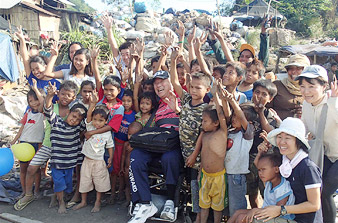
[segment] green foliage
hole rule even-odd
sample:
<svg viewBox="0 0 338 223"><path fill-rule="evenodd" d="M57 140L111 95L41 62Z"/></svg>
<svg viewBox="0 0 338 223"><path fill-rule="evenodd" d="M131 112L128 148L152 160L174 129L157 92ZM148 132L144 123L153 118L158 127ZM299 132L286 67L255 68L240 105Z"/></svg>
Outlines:
<svg viewBox="0 0 338 223"><path fill-rule="evenodd" d="M253 46L257 49L259 48L260 42L260 29L255 29L255 30L248 32L247 33L245 37L245 39L247 42L249 44Z"/></svg>
<svg viewBox="0 0 338 223"><path fill-rule="evenodd" d="M86 13L91 13L95 12L95 9L94 9L87 4L84 0L71 0L69 1L73 3L74 4L76 5L74 6L68 7L67 9L74 11L76 11Z"/></svg>

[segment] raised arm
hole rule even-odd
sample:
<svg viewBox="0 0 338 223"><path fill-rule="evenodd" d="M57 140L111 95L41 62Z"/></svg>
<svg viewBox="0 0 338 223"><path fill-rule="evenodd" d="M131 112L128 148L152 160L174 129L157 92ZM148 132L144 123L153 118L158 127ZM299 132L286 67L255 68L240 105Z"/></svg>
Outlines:
<svg viewBox="0 0 338 223"><path fill-rule="evenodd" d="M141 38L137 38L135 44L135 49L139 57L139 70L140 74L144 75L143 76L143 79L147 79L149 77L143 72L144 70L144 52L145 44L143 39ZM137 64L137 61L136 62Z"/></svg>
<svg viewBox="0 0 338 223"><path fill-rule="evenodd" d="M214 100L216 105L216 109L218 117L220 124L221 129L225 132L226 135L227 133L227 123L223 110L221 106L221 102L218 94L218 91L216 91L214 95L212 96L214 96Z"/></svg>
<svg viewBox="0 0 338 223"><path fill-rule="evenodd" d="M177 59L179 55L179 48L175 47L177 48L173 48L173 51L171 55L171 59L170 74L170 80L173 86L175 91L182 100L183 93L183 90L181 85L180 85L177 73L176 64L177 66Z"/></svg>
<svg viewBox="0 0 338 223"><path fill-rule="evenodd" d="M52 86L51 82L48 82L49 86L47 88L47 95L45 99L45 107L46 109L50 109L51 105L52 107L52 102L53 98L57 93L58 92L55 81L53 85Z"/></svg>
<svg viewBox="0 0 338 223"><path fill-rule="evenodd" d="M260 40L260 50L258 55L258 59L262 61L265 67L269 66L268 65L269 59L269 35L266 31L265 24L267 20L271 20L273 18L265 18L262 23L261 29Z"/></svg>
<svg viewBox="0 0 338 223"><path fill-rule="evenodd" d="M51 56L46 68L46 69L44 73L47 76L52 78L56 78L63 79L64 77L62 70L53 72L55 63L57 59L59 51L59 50L61 47L61 45L58 45L58 44L55 40L51 46Z"/></svg>
<svg viewBox="0 0 338 223"><path fill-rule="evenodd" d="M99 71L98 64L97 60L100 53L100 50L98 45L95 46L94 45L92 49L90 49L92 62L93 72L95 79L96 86L96 90L98 91L100 90L102 86L102 82L101 77Z"/></svg>
<svg viewBox="0 0 338 223"><path fill-rule="evenodd" d="M168 47L166 45L162 45L164 46L161 46L161 54L159 59L153 71L153 75L154 74L161 69L163 64L165 64L165 63L167 56L167 51Z"/></svg>
<svg viewBox="0 0 338 223"><path fill-rule="evenodd" d="M133 102L135 111L137 112L141 111L139 109L139 103L138 99L139 95L138 96L139 92L139 91L143 77L141 73L140 74L136 68L135 77L135 81L133 93ZM138 62L137 63L138 65Z"/></svg>
<svg viewBox="0 0 338 223"><path fill-rule="evenodd" d="M87 113L87 123L90 123L92 120L92 114L94 110L98 100L98 96L96 91L95 91L90 95L89 100L89 107Z"/></svg>
<svg viewBox="0 0 338 223"><path fill-rule="evenodd" d="M18 32L15 32L15 35L19 38L20 42L20 50L21 56L23 60L26 76L28 78L31 72L31 70L29 60L29 55L27 50L26 43L22 29L21 25L18 29Z"/></svg>
<svg viewBox="0 0 338 223"><path fill-rule="evenodd" d="M219 41L221 45L221 47L227 60L227 61L232 62L234 61L232 54L225 41L220 31L219 32L219 27L218 23L215 23L215 29L213 30L213 34L216 36Z"/></svg>
<svg viewBox="0 0 338 223"><path fill-rule="evenodd" d="M102 21L107 31L108 39L109 44L112 50L113 56L115 58L117 58L119 54L119 51L118 46L112 31L113 22L113 18L107 15L105 15L101 17L101 21Z"/></svg>
<svg viewBox="0 0 338 223"><path fill-rule="evenodd" d="M179 36L179 40L178 45L181 52L183 51L183 47L185 35L185 27L182 21L178 20L177 19L178 25L177 33Z"/></svg>
<svg viewBox="0 0 338 223"><path fill-rule="evenodd" d="M33 84L32 89L35 93L37 97L39 102L39 106L38 111L42 113L43 111L43 107L44 99L41 93L37 87L37 83L36 79L33 78L32 80Z"/></svg>
<svg viewBox="0 0 338 223"><path fill-rule="evenodd" d="M190 64L192 60L196 59L195 50L194 51L193 41L195 37L196 31L196 24L193 29L189 34L187 40L187 44L189 55L189 64Z"/></svg>
<svg viewBox="0 0 338 223"><path fill-rule="evenodd" d="M201 45L205 43L208 34L207 33L203 33L200 38L195 38L194 41L194 48L197 58L199 64L203 73L210 75L208 76L212 76L212 75L207 65L205 60L204 59L200 47L201 49Z"/></svg>

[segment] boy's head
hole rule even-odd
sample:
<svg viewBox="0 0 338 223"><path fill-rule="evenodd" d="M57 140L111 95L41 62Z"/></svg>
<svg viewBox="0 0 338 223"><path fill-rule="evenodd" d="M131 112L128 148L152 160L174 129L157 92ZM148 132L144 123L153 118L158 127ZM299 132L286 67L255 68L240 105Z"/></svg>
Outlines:
<svg viewBox="0 0 338 223"><path fill-rule="evenodd" d="M76 83L70 80L65 80L60 86L58 94L59 101L57 102L59 103L63 106L67 106L75 99L79 89Z"/></svg>
<svg viewBox="0 0 338 223"><path fill-rule="evenodd" d="M265 105L273 100L277 93L277 88L274 83L273 84L270 80L266 80L262 79L263 80L256 81L253 85L253 93L252 102L260 107L265 107Z"/></svg>
<svg viewBox="0 0 338 223"><path fill-rule="evenodd" d="M142 82L142 92L154 92L154 88L153 83L154 81L150 78L145 80Z"/></svg>
<svg viewBox="0 0 338 223"><path fill-rule="evenodd" d="M104 127L108 119L109 110L105 104L99 104L101 105L97 105L92 113L92 122L93 126L97 129Z"/></svg>
<svg viewBox="0 0 338 223"><path fill-rule="evenodd" d="M122 104L124 107L125 111L130 111L132 107L133 103L133 93L130 89L126 89L124 93L122 99Z"/></svg>
<svg viewBox="0 0 338 223"><path fill-rule="evenodd" d="M183 64L182 63L178 63L176 66L177 73L179 81L179 82L182 86L185 85L186 85L186 71Z"/></svg>
<svg viewBox="0 0 338 223"><path fill-rule="evenodd" d="M70 112L67 117L66 119L66 123L71 126L75 126L79 125L81 121L85 118L87 110L84 105L83 105L79 103L77 104L75 104L71 107Z"/></svg>
<svg viewBox="0 0 338 223"><path fill-rule="evenodd" d="M197 100L203 99L205 95L210 89L211 82L211 78L207 75L203 73L196 73L191 75L191 80L190 87L189 91L192 97L192 99Z"/></svg>
<svg viewBox="0 0 338 223"><path fill-rule="evenodd" d="M202 128L205 132L209 132L214 131L218 129L220 124L217 113L216 108L214 105L208 105L204 110L202 114Z"/></svg>
<svg viewBox="0 0 338 223"><path fill-rule="evenodd" d="M233 86L231 85L237 86L238 84L243 78L246 72L246 66L243 64L239 62L228 62L225 66L226 70L225 74L223 75L222 84L226 86Z"/></svg>
<svg viewBox="0 0 338 223"><path fill-rule="evenodd" d="M224 74L225 74L225 68L222 66L217 66L215 67L214 67L212 75L215 79L222 79Z"/></svg>
<svg viewBox="0 0 338 223"><path fill-rule="evenodd" d="M158 64L157 64L160 58L160 56L156 56L152 58L151 61L151 66L154 73L154 70ZM167 68L169 67L167 61L165 61L165 64ZM158 69L161 70L161 67Z"/></svg>
<svg viewBox="0 0 338 223"><path fill-rule="evenodd" d="M124 63L124 64L128 66L129 65L130 55L130 49L129 49L132 44L132 43L128 41L120 45L119 49L122 59Z"/></svg>
<svg viewBox="0 0 338 223"><path fill-rule="evenodd" d="M103 86L104 94L108 101L113 100L115 100L119 93L120 93L121 89L121 81L119 77L111 75L111 76L106 77L103 82Z"/></svg>
<svg viewBox="0 0 338 223"><path fill-rule="evenodd" d="M255 82L263 76L265 72L265 68L262 62L259 60L255 58L253 60L248 67L246 73L245 78L245 82L251 84Z"/></svg>
<svg viewBox="0 0 338 223"><path fill-rule="evenodd" d="M338 68L338 64L336 63L332 63L331 66L331 71L335 73L336 72Z"/></svg>
<svg viewBox="0 0 338 223"><path fill-rule="evenodd" d="M257 165L258 173L260 178L263 182L270 181L277 177L280 177L279 167L281 164L281 156L277 154L273 153L265 153L267 154L263 154L259 157Z"/></svg>
<svg viewBox="0 0 338 223"><path fill-rule="evenodd" d="M253 123L259 121L259 116L257 112L255 110L254 104L249 102L239 105L244 114L246 119L249 123ZM231 120L232 124L231 122L232 127L238 129L239 131L242 127L240 122L239 117L236 116L236 114L233 114Z"/></svg>
<svg viewBox="0 0 338 223"><path fill-rule="evenodd" d="M33 111L37 111L40 105L40 103L34 90L30 89L27 94L27 101L29 106Z"/></svg>
<svg viewBox="0 0 338 223"><path fill-rule="evenodd" d="M128 128L128 141L132 135L142 130L143 128L142 124L138 122L134 121L136 122L131 123Z"/></svg>
<svg viewBox="0 0 338 223"><path fill-rule="evenodd" d="M202 71L199 63L197 59L193 59L190 63L190 74L194 74L195 73L200 72ZM206 63L209 70L210 70L210 65L208 61L206 59L205 62Z"/></svg>

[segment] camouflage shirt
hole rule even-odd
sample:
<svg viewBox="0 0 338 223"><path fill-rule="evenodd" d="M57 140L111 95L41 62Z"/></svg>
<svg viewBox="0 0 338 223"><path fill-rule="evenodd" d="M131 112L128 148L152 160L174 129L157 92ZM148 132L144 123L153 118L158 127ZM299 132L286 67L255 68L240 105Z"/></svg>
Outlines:
<svg viewBox="0 0 338 223"><path fill-rule="evenodd" d="M202 120L202 115L204 108L209 104L205 103L202 103L192 107L191 103L192 97L187 92L183 90L183 95L181 104L182 104L180 119L179 128L179 134L182 152L182 154L185 160L190 156L195 149L196 143L201 130ZM193 168L198 168L200 164L200 155L199 155Z"/></svg>

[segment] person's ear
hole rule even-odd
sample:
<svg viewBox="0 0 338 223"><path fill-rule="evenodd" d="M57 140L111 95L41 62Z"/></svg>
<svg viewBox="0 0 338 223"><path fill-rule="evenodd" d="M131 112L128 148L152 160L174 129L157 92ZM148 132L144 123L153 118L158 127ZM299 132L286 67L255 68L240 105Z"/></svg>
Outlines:
<svg viewBox="0 0 338 223"><path fill-rule="evenodd" d="M276 173L280 173L279 167L277 165L275 168L274 166L275 172Z"/></svg>
<svg viewBox="0 0 338 223"><path fill-rule="evenodd" d="M274 97L269 96L269 99L267 103L271 103L269 102L273 101Z"/></svg>

